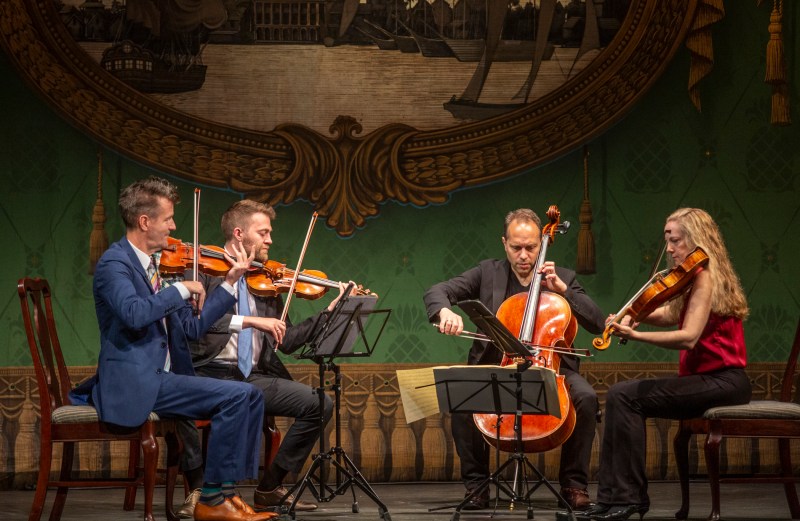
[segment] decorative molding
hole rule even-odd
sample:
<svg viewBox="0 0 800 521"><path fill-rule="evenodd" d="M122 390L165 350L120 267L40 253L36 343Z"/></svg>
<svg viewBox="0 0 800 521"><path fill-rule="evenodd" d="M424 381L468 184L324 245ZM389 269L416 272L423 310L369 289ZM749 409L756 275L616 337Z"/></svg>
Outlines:
<svg viewBox="0 0 800 521"><path fill-rule="evenodd" d="M341 408L342 446L369 481L459 480L458 461L449 428L449 414L435 415L407 425L405 421L396 378L396 370L429 366L434 364L341 364L342 404ZM4 389L0 405L0 489L23 488L35 482L35 469L39 466L38 393L33 367L1 367L0 372L0 389ZM676 374L676 363L588 363L583 365L583 374L597 391L602 407L609 387L617 382L634 378L649 378ZM677 421L649 418L646 423L648 435L647 471L649 479L677 479L672 450L672 439L677 428ZM723 445L723 461L727 461L728 468L748 472L757 469L778 469L778 445L774 440L754 442L737 440ZM125 449L98 443L96 448L79 454L81 469L97 471L105 475L124 470ZM753 381L753 399L770 399L779 396L784 363L754 363L747 370ZM531 455L534 463L551 479L557 479L560 448L543 454ZM317 365L295 364L289 367L296 380L315 387L319 385ZM694 440L691 455L691 473L703 473L702 440ZM596 479L603 424L597 426L590 468L592 479ZM94 373L93 367L71 367L70 372L74 383ZM285 434L291 423L289 418L276 418L277 427ZM335 441L330 424L326 434L330 442ZM800 444L793 444L793 451L800 452Z"/></svg>
<svg viewBox="0 0 800 521"><path fill-rule="evenodd" d="M684 41L701 0L631 0L628 14L612 42L582 71L558 89L520 109L486 120L424 132L402 124L389 124L361 137L361 127L347 114L335 119L328 137L301 125L280 125L270 132L257 132L200 119L162 105L111 76L89 57L68 34L52 0L1 0L0 7L0 43L21 75L61 116L94 139L136 161L201 184L230 189L272 204L306 199L341 236L350 236L380 211L380 204L390 201L423 205L445 202L452 190L502 179L550 161L599 135L622 117L655 82Z"/></svg>

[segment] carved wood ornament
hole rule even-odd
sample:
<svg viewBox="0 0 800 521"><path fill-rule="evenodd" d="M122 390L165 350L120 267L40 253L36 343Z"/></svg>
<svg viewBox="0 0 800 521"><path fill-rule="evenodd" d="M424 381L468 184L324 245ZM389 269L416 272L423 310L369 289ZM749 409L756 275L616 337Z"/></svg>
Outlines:
<svg viewBox="0 0 800 521"><path fill-rule="evenodd" d="M341 115L331 124L328 137L302 125L279 125L271 132L260 132L219 124L176 111L131 88L104 71L67 33L52 0L0 0L0 44L25 80L68 121L98 141L132 159L193 182L230 189L273 205L304 199L343 237L364 226L366 217L378 215L382 202L393 201L421 206L446 201L451 190L475 186L516 174L558 157L597 136L621 118L656 81L692 29L697 13L716 0L631 0L628 14L612 42L580 73L558 89L520 109L486 120L425 132L403 124L389 124L362 136L362 128L351 116Z"/></svg>

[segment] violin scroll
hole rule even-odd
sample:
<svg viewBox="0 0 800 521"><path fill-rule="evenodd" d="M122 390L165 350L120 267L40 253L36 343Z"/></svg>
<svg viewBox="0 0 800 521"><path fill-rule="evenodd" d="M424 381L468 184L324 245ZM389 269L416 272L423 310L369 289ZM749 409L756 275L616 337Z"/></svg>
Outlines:
<svg viewBox="0 0 800 521"><path fill-rule="evenodd" d="M609 326L607 326L602 333L601 337L597 337L592 340L592 344L595 349L600 350L606 350L610 346L611 338L611 332L612 328Z"/></svg>

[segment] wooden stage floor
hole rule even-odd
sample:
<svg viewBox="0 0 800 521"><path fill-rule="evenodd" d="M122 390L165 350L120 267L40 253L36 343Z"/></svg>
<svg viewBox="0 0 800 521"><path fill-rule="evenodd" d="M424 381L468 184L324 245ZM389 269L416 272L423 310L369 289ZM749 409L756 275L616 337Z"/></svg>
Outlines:
<svg viewBox="0 0 800 521"><path fill-rule="evenodd" d="M463 487L458 483L414 483L410 484L374 484L373 487L379 498L387 507L392 521L451 521L453 509L429 511L429 509L456 503L463 497ZM790 516L782 486L769 484L722 484L722 518L729 521L744 520L789 520ZM72 490L68 496L62 521L140 521L142 517L142 494L139 490L136 509L128 512L122 509L124 491L120 489L105 489L100 491ZM381 521L376 504L363 492L356 489L359 513L353 513L353 494L349 492L322 503L317 511L297 513L295 518L301 521L357 520L364 521ZM678 482L658 482L650 484L651 510L645 515L645 520L674 521L674 513L680 505L680 493ZM11 521L27 520L33 496L33 491L1 491L0 519ZM487 520L514 521L527 519L525 508L518 508L511 513L506 506L497 510L492 517L492 510L476 511L462 511L459 521L480 521ZM692 482L691 487L692 508L689 519L698 521L705 520L710 511L710 494L707 482ZM547 489L541 486L533 495L534 505L533 519L555 520L555 502ZM157 488L154 506L157 520L164 521L164 488ZM239 489L248 502L252 500L253 486L244 486ZM55 491L50 491L42 520L47 519ZM314 498L307 490L301 497L307 500ZM594 499L596 484L592 484L589 490ZM288 520L290 516L281 516L281 520Z"/></svg>

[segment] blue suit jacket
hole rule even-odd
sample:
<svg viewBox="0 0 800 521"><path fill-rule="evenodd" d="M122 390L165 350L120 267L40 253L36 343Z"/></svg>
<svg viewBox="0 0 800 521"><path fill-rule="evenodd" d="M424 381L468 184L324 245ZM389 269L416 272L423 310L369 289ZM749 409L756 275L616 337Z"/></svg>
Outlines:
<svg viewBox="0 0 800 521"><path fill-rule="evenodd" d="M154 294L147 276L127 238L122 238L106 251L96 266L93 289L101 342L97 373L91 395L101 420L124 426L139 426L153 409L164 373L167 345L171 355L171 371L177 374L194 375L188 341L199 339L234 303L236 299L221 287L208 295L201 314L194 317L191 305L182 299L178 288L172 286ZM169 341L162 320L166 317Z"/></svg>

